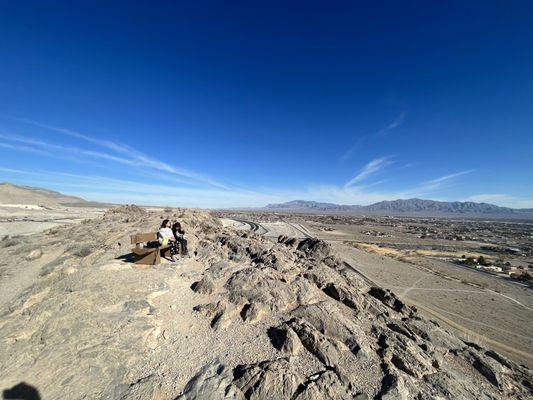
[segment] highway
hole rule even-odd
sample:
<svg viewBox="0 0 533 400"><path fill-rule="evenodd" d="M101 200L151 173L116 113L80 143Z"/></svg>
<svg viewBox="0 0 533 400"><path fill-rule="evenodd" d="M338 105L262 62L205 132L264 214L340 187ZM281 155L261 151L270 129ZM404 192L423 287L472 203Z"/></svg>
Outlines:
<svg viewBox="0 0 533 400"><path fill-rule="evenodd" d="M232 219L235 221L245 225L247 225L251 228L248 230L255 232L259 234L265 234L269 231L261 225L257 223L251 221L239 219Z"/></svg>

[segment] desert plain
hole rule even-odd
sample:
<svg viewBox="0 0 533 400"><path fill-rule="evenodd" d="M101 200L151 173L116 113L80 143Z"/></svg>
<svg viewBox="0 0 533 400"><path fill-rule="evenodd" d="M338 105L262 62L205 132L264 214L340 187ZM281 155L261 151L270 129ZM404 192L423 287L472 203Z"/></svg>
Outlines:
<svg viewBox="0 0 533 400"><path fill-rule="evenodd" d="M66 198L45 203L30 189L24 188L0 210L2 233L0 248L0 386L5 398L23 385L39 398L182 399L230 398L235 399L418 399L443 398L526 399L532 396L532 299L528 280L511 278L508 271L527 272L531 259L531 224L527 222L465 221L442 219L300 215L85 204ZM150 267L132 263L130 234L156 231L164 217L180 221L185 229L192 255ZM503 264L502 272L478 268ZM483 265L476 262L483 255Z"/></svg>

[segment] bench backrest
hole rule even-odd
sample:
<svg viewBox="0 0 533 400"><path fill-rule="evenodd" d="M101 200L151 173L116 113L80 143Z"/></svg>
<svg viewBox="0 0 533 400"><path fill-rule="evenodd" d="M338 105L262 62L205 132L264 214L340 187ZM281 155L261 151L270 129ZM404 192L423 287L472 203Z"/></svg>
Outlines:
<svg viewBox="0 0 533 400"><path fill-rule="evenodd" d="M137 234L131 235L131 244L136 244L148 242L157 240L157 233L139 233Z"/></svg>

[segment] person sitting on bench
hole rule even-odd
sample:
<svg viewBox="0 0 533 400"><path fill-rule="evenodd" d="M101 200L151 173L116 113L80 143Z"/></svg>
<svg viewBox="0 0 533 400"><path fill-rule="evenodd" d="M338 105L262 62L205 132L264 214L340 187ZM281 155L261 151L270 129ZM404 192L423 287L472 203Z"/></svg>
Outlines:
<svg viewBox="0 0 533 400"><path fill-rule="evenodd" d="M187 241L184 236L185 232L182 228L180 223L179 222L175 222L172 226L172 231L176 240L176 241L181 247L181 254L187 257L188 253Z"/></svg>
<svg viewBox="0 0 533 400"><path fill-rule="evenodd" d="M162 223L161 227L158 232L158 238L160 245L165 246L170 246L170 250L172 261L178 261L176 256L179 252L178 248L178 244L171 228L171 223L169 219L165 219Z"/></svg>

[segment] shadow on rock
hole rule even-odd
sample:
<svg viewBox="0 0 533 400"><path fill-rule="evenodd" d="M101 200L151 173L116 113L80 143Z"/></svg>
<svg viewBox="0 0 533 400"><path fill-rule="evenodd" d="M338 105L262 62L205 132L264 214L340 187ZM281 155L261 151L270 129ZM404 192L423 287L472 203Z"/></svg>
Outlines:
<svg viewBox="0 0 533 400"><path fill-rule="evenodd" d="M8 399L27 400L41 400L41 396L36 388L23 382L22 382L9 389L3 390L3 399L8 400Z"/></svg>
<svg viewBox="0 0 533 400"><path fill-rule="evenodd" d="M116 258L116 260L120 260L127 263L133 263L134 261L134 255L133 253L129 253L120 256Z"/></svg>

